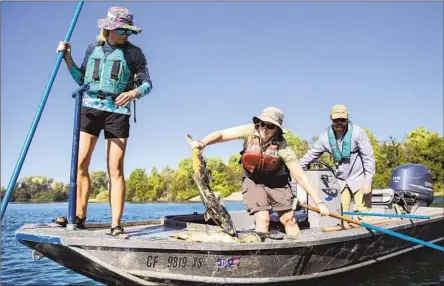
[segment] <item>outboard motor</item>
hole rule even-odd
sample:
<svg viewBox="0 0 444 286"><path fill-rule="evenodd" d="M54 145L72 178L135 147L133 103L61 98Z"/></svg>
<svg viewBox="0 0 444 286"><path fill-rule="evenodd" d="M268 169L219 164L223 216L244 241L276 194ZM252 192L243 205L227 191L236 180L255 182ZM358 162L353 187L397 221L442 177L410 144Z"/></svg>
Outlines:
<svg viewBox="0 0 444 286"><path fill-rule="evenodd" d="M433 191L433 187L431 173L425 166L417 164L406 164L395 168L392 172L389 188L387 189L377 189L372 191L372 208L379 209L378 212L382 211L386 213L398 212L396 206L401 207L407 213L415 212L418 207L427 207L432 203L434 198Z"/></svg>
<svg viewBox="0 0 444 286"><path fill-rule="evenodd" d="M389 187L403 197L407 204L417 204L417 206L428 206L432 203L434 198L433 191L433 186L431 173L425 166L417 164L406 164L398 167L393 170Z"/></svg>

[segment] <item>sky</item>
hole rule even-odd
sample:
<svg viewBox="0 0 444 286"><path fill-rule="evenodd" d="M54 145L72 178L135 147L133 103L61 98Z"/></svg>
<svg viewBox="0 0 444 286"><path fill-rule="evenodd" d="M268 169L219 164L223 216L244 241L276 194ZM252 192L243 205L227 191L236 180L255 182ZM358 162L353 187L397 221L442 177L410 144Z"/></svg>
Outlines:
<svg viewBox="0 0 444 286"><path fill-rule="evenodd" d="M188 133L199 139L213 131L248 123L267 106L276 106L285 113L284 126L306 141L322 133L329 124L329 111L334 104L346 104L353 122L372 131L378 140L386 140L393 136L401 139L409 132L421 126L443 135L443 2L278 2L227 2L85 2L71 38L73 58L80 65L84 51L98 33L97 20L105 17L109 6L123 6L134 12L134 23L144 31L138 36L131 36L130 41L142 49L147 59L154 88L152 92L137 103L137 124L132 121L125 161L125 176L136 168L144 168L149 172L153 166L160 170L167 166L175 168L181 160L192 155L184 135ZM78 2L2 2L1 10L1 186L7 186L57 59L56 49L59 41L64 40ZM69 182L74 103L70 93L77 87L62 61L19 177L38 175L48 176L65 183ZM208 146L203 155L226 159L243 148L240 141ZM102 132L92 158L90 170L106 170L104 137Z"/></svg>

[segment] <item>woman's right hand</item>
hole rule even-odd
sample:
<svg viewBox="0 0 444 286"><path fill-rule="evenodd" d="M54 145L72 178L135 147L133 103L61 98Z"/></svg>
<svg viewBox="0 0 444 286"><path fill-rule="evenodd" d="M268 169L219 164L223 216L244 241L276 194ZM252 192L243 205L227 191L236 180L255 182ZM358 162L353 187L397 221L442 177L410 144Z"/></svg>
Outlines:
<svg viewBox="0 0 444 286"><path fill-rule="evenodd" d="M71 46L69 42L66 42L60 41L58 46L57 49L57 53L62 52L63 50L64 54L64 59L66 60L70 58L71 56Z"/></svg>
<svg viewBox="0 0 444 286"><path fill-rule="evenodd" d="M190 144L190 145L192 149L196 148L200 150L204 149L205 148L205 144L201 141L192 141Z"/></svg>

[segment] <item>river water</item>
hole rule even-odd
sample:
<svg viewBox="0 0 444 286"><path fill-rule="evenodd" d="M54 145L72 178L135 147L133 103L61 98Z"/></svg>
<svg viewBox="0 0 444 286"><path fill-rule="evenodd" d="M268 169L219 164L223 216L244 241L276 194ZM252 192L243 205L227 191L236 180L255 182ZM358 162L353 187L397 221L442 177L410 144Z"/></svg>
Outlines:
<svg viewBox="0 0 444 286"><path fill-rule="evenodd" d="M1 285L104 285L69 270L46 258L36 261L31 259L31 250L20 244L15 238L14 232L25 223L47 223L57 216L67 215L68 203L55 203L51 204L9 204L1 225L2 246L1 265ZM320 280L303 283L303 285L392 285L444 285L444 255L435 250L424 247L412 253L408 253L362 270L357 270ZM126 204L123 221L136 220L156 219L168 214L178 214L198 212L204 212L204 206L200 203L168 203ZM107 203L90 203L88 213L88 221L101 222L110 222L110 211ZM243 210L242 202L228 202L224 204L228 210ZM444 206L444 198L435 198L435 205Z"/></svg>

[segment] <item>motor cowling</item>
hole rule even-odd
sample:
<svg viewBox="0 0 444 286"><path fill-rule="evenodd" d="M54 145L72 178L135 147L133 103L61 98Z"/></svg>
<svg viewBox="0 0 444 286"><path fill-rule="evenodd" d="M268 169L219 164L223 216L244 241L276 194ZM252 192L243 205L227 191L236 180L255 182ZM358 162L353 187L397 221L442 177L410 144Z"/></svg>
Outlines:
<svg viewBox="0 0 444 286"><path fill-rule="evenodd" d="M389 188L399 193L405 193L406 197L414 195L416 199L418 206L428 206L432 203L434 198L433 189L432 175L430 171L425 166L418 164L405 164L393 169Z"/></svg>

